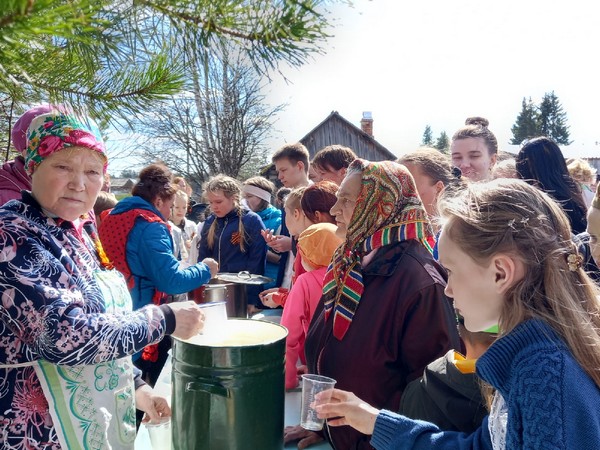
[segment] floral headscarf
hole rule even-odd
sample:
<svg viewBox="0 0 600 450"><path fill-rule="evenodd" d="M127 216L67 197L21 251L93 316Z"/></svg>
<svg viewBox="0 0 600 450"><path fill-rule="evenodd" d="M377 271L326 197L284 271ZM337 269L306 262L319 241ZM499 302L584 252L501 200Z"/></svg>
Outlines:
<svg viewBox="0 0 600 450"><path fill-rule="evenodd" d="M358 172L362 175L361 187L347 232L346 240L336 251L324 279L323 295L326 320L333 311L333 335L341 341L350 326L364 290L361 261L364 256L373 250L392 243L412 239L418 240L431 252L435 243L433 232L427 218L427 214L417 193L413 178L403 165L391 161L373 162L357 159L349 166L348 173Z"/></svg>
<svg viewBox="0 0 600 450"><path fill-rule="evenodd" d="M105 154L105 145L97 125L90 117L78 117L71 113L66 113L59 111L40 115L34 118L28 128L27 145L27 151L25 161L26 170L30 176L37 166L46 158L52 154L64 148L78 146L88 148L96 151L102 155L105 161L104 172L107 168L107 158Z"/></svg>

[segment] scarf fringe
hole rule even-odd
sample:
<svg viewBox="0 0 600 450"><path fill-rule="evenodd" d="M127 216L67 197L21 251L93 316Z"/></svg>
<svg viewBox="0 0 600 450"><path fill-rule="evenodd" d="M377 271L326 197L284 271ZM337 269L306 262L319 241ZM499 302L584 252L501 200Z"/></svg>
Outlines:
<svg viewBox="0 0 600 450"><path fill-rule="evenodd" d="M434 237L428 233L428 222L415 221L398 225L394 225L383 228L364 240L358 252L338 247L324 278L323 289L323 296L325 316L326 321L333 311L333 334L338 340L342 340L351 325L354 316L359 306L364 289L361 261L363 256L376 249L398 242L415 239L422 243L429 252L433 253L435 242Z"/></svg>

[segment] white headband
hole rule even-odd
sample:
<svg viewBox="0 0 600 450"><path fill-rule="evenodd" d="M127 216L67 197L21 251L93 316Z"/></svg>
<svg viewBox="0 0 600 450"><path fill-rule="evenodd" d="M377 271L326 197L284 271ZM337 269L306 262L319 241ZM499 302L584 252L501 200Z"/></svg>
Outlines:
<svg viewBox="0 0 600 450"><path fill-rule="evenodd" d="M272 194L267 191L257 187L250 185L244 185L243 188L243 192L257 197L270 203L271 199L271 195Z"/></svg>

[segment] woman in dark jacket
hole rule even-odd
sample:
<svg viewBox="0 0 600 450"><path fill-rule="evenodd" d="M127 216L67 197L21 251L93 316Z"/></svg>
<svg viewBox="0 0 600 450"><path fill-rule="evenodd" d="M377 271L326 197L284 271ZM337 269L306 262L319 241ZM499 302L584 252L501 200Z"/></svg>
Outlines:
<svg viewBox="0 0 600 450"><path fill-rule="evenodd" d="M421 376L428 363L444 355L448 350L460 348L455 316L450 302L444 294L446 274L430 254L434 244L433 233L410 173L404 166L390 161L370 162L357 159L351 165L337 195L337 201L331 211L338 225L338 236L345 241L337 250L325 277L322 301L314 316L306 338L305 349L309 372L328 376L337 380L336 388L360 392L365 401L398 410L402 393L408 383ZM326 436L336 449L371 449L369 437L349 428L327 428ZM287 429L286 439L315 439L311 432Z"/></svg>

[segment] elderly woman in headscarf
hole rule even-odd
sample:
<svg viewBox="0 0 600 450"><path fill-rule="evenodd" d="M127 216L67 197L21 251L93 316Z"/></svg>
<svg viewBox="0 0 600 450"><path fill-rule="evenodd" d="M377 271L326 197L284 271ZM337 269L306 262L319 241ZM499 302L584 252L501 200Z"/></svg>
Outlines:
<svg viewBox="0 0 600 450"><path fill-rule="evenodd" d="M32 180L31 191L24 191L21 200L12 200L0 208L0 369L0 440L2 448L53 449L98 448L133 449L135 434L135 406L147 412L154 422L171 413L166 400L157 396L135 373L129 356L169 334L186 339L202 330L204 315L192 302L160 306L150 305L132 313L131 300L123 275L112 269L88 215L103 184L107 163L104 144L97 127L91 119L60 111L53 111L35 117L29 125L25 166Z"/></svg>
<svg viewBox="0 0 600 450"><path fill-rule="evenodd" d="M390 161L372 162L357 159L350 166L337 194L337 201L331 210L338 227L338 236L344 241L337 249L325 276L321 311L317 310L310 325L305 344L305 350L309 373L325 375L337 380L336 388L357 392L366 402L397 411L403 391L409 382L419 377L428 363L444 355L448 350L461 348L451 301L444 295L446 272L433 258L434 235L411 175L404 166ZM371 449L370 437L350 428L326 428L325 435L335 449ZM286 440L301 439L299 447L320 439L313 433L294 427L286 429Z"/></svg>

